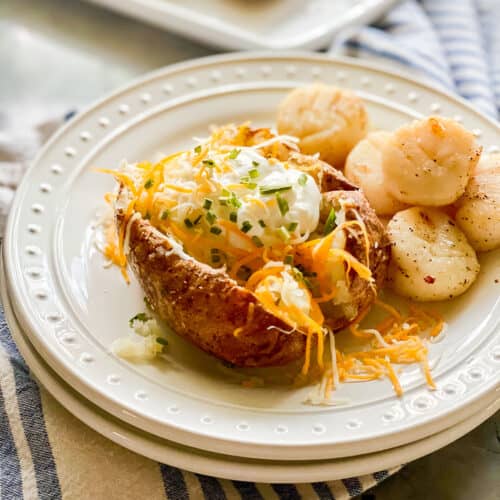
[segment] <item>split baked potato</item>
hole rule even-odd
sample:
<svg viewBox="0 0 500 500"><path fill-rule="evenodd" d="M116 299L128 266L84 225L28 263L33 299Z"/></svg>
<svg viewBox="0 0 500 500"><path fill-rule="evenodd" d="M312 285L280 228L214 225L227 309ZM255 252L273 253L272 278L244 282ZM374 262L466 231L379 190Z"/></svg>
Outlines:
<svg viewBox="0 0 500 500"><path fill-rule="evenodd" d="M274 136L268 129L254 129L246 126L221 128L212 134L210 141L156 165L144 164L125 167L117 177L120 183L115 203L115 217L122 250L128 264L140 283L152 310L180 335L204 351L236 366L249 367L282 365L300 358L313 343L321 342L327 329L335 331L348 325L370 306L386 278L390 249L385 229L362 193L336 169L314 157L301 154L293 144ZM190 190L197 183L206 183L206 194L196 203ZM235 177L237 171L240 183L230 183Z"/></svg>

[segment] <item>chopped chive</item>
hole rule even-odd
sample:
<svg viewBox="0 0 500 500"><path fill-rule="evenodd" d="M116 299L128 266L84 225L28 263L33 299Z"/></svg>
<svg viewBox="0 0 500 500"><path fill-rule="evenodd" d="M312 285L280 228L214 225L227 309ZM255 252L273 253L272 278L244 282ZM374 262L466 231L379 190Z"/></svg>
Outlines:
<svg viewBox="0 0 500 500"><path fill-rule="evenodd" d="M252 165L256 167L260 165L261 164L257 161L253 160L252 163Z"/></svg>
<svg viewBox="0 0 500 500"><path fill-rule="evenodd" d="M161 337L157 337L156 340L156 342L163 346L167 346L168 345L168 341L165 339Z"/></svg>
<svg viewBox="0 0 500 500"><path fill-rule="evenodd" d="M283 198L278 194L277 193L276 197L281 215L284 216L289 210L289 206L287 200Z"/></svg>
<svg viewBox="0 0 500 500"><path fill-rule="evenodd" d="M221 193L223 197L229 197L231 194L231 192L225 188L223 188Z"/></svg>
<svg viewBox="0 0 500 500"><path fill-rule="evenodd" d="M231 193L231 195L229 199L227 201L230 205L236 208L240 208L242 204L240 200L238 198L235 193Z"/></svg>
<svg viewBox="0 0 500 500"><path fill-rule="evenodd" d="M138 321L145 322L149 320L150 319L146 313L142 312L137 314L129 320L129 326L132 327L133 327L133 325L134 321Z"/></svg>
<svg viewBox="0 0 500 500"><path fill-rule="evenodd" d="M282 226L277 230L279 238L286 242L287 241L290 239L290 235L286 228Z"/></svg>
<svg viewBox="0 0 500 500"><path fill-rule="evenodd" d="M290 185L286 185L284 186L275 187L265 186L261 186L260 189L260 193L264 195L277 193L289 190L293 187Z"/></svg>
<svg viewBox="0 0 500 500"><path fill-rule="evenodd" d="M213 167L215 164L213 160L211 159L205 159L207 160L203 160L202 163L210 167Z"/></svg>
<svg viewBox="0 0 500 500"><path fill-rule="evenodd" d="M239 149L234 149L228 154L229 159L236 159L240 153L241 150Z"/></svg>
<svg viewBox="0 0 500 500"><path fill-rule="evenodd" d="M288 226L287 228L289 232L292 232L296 230L298 226L298 222L291 222Z"/></svg>
<svg viewBox="0 0 500 500"><path fill-rule="evenodd" d="M252 169L248 171L248 173L250 178L254 179L258 177L259 177L259 171L256 169Z"/></svg>
<svg viewBox="0 0 500 500"><path fill-rule="evenodd" d="M331 233L336 226L336 214L334 209L332 207L325 223L324 230L324 235L329 235L327 234Z"/></svg>
<svg viewBox="0 0 500 500"><path fill-rule="evenodd" d="M293 255L286 255L284 259L284 263L288 265L293 265L293 261L294 261Z"/></svg>
<svg viewBox="0 0 500 500"><path fill-rule="evenodd" d="M307 181L307 175L305 174L301 174L298 179L298 181L299 185L304 186L306 185Z"/></svg>
<svg viewBox="0 0 500 500"><path fill-rule="evenodd" d="M194 152L198 154L201 152L201 145L197 145L194 149Z"/></svg>
<svg viewBox="0 0 500 500"><path fill-rule="evenodd" d="M256 247L260 248L264 246L263 242L262 241L259 237L255 236L252 236L252 241Z"/></svg>
<svg viewBox="0 0 500 500"><path fill-rule="evenodd" d="M216 221L217 217L213 212L207 212L205 218L206 216L206 220L212 225Z"/></svg>
<svg viewBox="0 0 500 500"><path fill-rule="evenodd" d="M213 226L210 228L210 232L216 235L219 235L222 231L223 230L219 227L217 226Z"/></svg>
<svg viewBox="0 0 500 500"><path fill-rule="evenodd" d="M227 204L227 199L225 198L219 198L219 204L222 206L227 206L228 202Z"/></svg>
<svg viewBox="0 0 500 500"><path fill-rule="evenodd" d="M185 218L184 221L185 226L189 228L192 228L193 227L193 223L189 218Z"/></svg>
<svg viewBox="0 0 500 500"><path fill-rule="evenodd" d="M241 266L237 273L237 277L241 280L243 281L247 281L250 276L251 276L252 272L251 268L247 267L249 266Z"/></svg>
<svg viewBox="0 0 500 500"><path fill-rule="evenodd" d="M148 179L144 185L145 190L146 189L150 189L153 185L154 183L152 179Z"/></svg>
<svg viewBox="0 0 500 500"><path fill-rule="evenodd" d="M260 219L258 222L261 227L264 228L266 227L266 225L264 221L265 220Z"/></svg>
<svg viewBox="0 0 500 500"><path fill-rule="evenodd" d="M255 189L257 186L257 184L248 180L242 180L241 183L245 185L247 188L251 189Z"/></svg>
<svg viewBox="0 0 500 500"><path fill-rule="evenodd" d="M160 217L161 220L164 220L168 218L169 214L169 210L167 209L165 209L162 213Z"/></svg>
<svg viewBox="0 0 500 500"><path fill-rule="evenodd" d="M251 223L249 221L245 221L242 223L241 230L242 232L247 233L253 227Z"/></svg>
<svg viewBox="0 0 500 500"><path fill-rule="evenodd" d="M230 221L236 223L237 221L237 212L234 212L234 211L230 213L229 216Z"/></svg>
<svg viewBox="0 0 500 500"><path fill-rule="evenodd" d="M212 204L212 200L205 198L204 201L203 208L207 210L209 210L211 208Z"/></svg>
<svg viewBox="0 0 500 500"><path fill-rule="evenodd" d="M198 215L196 219L195 219L193 224L196 225L199 223L202 217L202 214L201 214L199 215Z"/></svg>

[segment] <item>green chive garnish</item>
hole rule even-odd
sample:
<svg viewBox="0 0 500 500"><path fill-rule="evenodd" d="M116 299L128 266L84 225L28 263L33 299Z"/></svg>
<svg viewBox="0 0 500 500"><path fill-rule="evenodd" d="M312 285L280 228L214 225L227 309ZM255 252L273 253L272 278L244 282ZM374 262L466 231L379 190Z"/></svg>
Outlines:
<svg viewBox="0 0 500 500"><path fill-rule="evenodd" d="M251 223L249 221L245 221L242 223L241 230L242 232L247 233L253 227Z"/></svg>
<svg viewBox="0 0 500 500"><path fill-rule="evenodd" d="M286 242L287 241L290 239L290 235L286 228L282 226L277 230L279 238Z"/></svg>
<svg viewBox="0 0 500 500"><path fill-rule="evenodd" d="M256 236L252 236L252 241L256 247L260 248L264 246L264 245L260 238Z"/></svg>
<svg viewBox="0 0 500 500"><path fill-rule="evenodd" d="M229 216L230 221L236 223L237 221L237 212L231 212Z"/></svg>
<svg viewBox="0 0 500 500"><path fill-rule="evenodd" d="M169 215L169 211L170 210L166 209L162 212L160 219L163 220L167 219Z"/></svg>
<svg viewBox="0 0 500 500"><path fill-rule="evenodd" d="M293 261L294 261L293 255L286 255L284 259L284 263L288 265L293 265Z"/></svg>
<svg viewBox="0 0 500 500"><path fill-rule="evenodd" d="M260 219L258 222L261 227L264 228L266 227L266 225L264 221L265 220Z"/></svg>
<svg viewBox="0 0 500 500"><path fill-rule="evenodd" d="M156 340L156 342L163 346L167 346L168 345L168 341L165 339L161 337L157 337Z"/></svg>
<svg viewBox="0 0 500 500"><path fill-rule="evenodd" d="M217 217L213 212L207 212L205 218L206 216L207 221L212 225L216 221Z"/></svg>
<svg viewBox="0 0 500 500"><path fill-rule="evenodd" d="M138 321L145 322L149 320L150 319L147 315L146 313L142 312L137 314L129 320L129 323L130 327L134 327L133 326L134 321Z"/></svg>
<svg viewBox="0 0 500 500"><path fill-rule="evenodd" d="M202 217L201 213L200 215L198 215L196 219L195 219L193 224L196 225L199 223Z"/></svg>
<svg viewBox="0 0 500 500"><path fill-rule="evenodd" d="M236 193L231 193L231 197L227 200L230 205L236 208L240 208L242 204L241 203L241 202L235 194Z"/></svg>
<svg viewBox="0 0 500 500"><path fill-rule="evenodd" d="M298 222L291 222L288 226L287 228L289 232L291 232L295 231L298 226Z"/></svg>
<svg viewBox="0 0 500 500"><path fill-rule="evenodd" d="M215 164L213 160L211 159L205 159L207 160L203 160L202 163L210 167L213 167Z"/></svg>
<svg viewBox="0 0 500 500"><path fill-rule="evenodd" d="M287 185L285 186L275 187L265 186L261 186L260 189L260 193L264 195L273 194L289 190L293 187L291 185Z"/></svg>
<svg viewBox="0 0 500 500"><path fill-rule="evenodd" d="M189 218L185 218L187 219L184 219L184 223L186 227L191 228L193 227L193 223Z"/></svg>
<svg viewBox="0 0 500 500"><path fill-rule="evenodd" d="M277 193L276 197L281 215L284 216L289 210L289 206L287 200L283 198L278 194Z"/></svg>
<svg viewBox="0 0 500 500"><path fill-rule="evenodd" d="M258 161L253 160L252 163L252 165L256 167L260 165Z"/></svg>
<svg viewBox="0 0 500 500"><path fill-rule="evenodd" d="M298 181L299 185L304 186L306 185L307 181L307 175L305 174L301 174L298 179Z"/></svg>
<svg viewBox="0 0 500 500"><path fill-rule="evenodd" d="M335 229L336 225L336 214L334 209L332 207L325 223L324 230L324 235L328 235L330 233Z"/></svg>
<svg viewBox="0 0 500 500"><path fill-rule="evenodd" d="M236 159L238 156L241 150L237 149L233 149L228 155L229 159Z"/></svg>
<svg viewBox="0 0 500 500"><path fill-rule="evenodd" d="M219 235L222 231L223 230L219 227L217 226L213 226L210 228L210 232L216 235Z"/></svg>
<svg viewBox="0 0 500 500"><path fill-rule="evenodd" d="M201 151L201 145L197 145L194 149L195 153L199 154Z"/></svg>
<svg viewBox="0 0 500 500"><path fill-rule="evenodd" d="M248 173L250 178L254 179L258 177L259 177L259 171L256 169L252 169L248 171Z"/></svg>
<svg viewBox="0 0 500 500"><path fill-rule="evenodd" d="M145 190L146 189L150 189L153 185L154 183L152 179L148 179L144 185Z"/></svg>
<svg viewBox="0 0 500 500"><path fill-rule="evenodd" d="M207 210L209 210L211 208L212 204L212 200L205 198L204 201L203 208Z"/></svg>

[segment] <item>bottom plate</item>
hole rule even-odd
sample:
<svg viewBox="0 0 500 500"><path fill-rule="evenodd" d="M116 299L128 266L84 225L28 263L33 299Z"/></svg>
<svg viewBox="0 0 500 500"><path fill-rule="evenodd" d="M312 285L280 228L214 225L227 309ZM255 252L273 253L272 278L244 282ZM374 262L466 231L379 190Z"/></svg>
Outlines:
<svg viewBox="0 0 500 500"><path fill-rule="evenodd" d="M25 337L13 313L2 272L1 288L0 292L6 318L15 342L33 374L55 399L59 401L67 410L87 425L107 438L135 452L157 461L194 472L235 480L258 482L305 482L328 481L372 473L380 470L392 468L430 453L448 444L462 436L480 424L500 408L500 399L497 391L477 405L478 411L465 420L439 433L407 445L375 453L340 459L300 462L285 462L245 459L206 452L196 449L178 445L144 432L113 417L92 404L70 388L44 361Z"/></svg>

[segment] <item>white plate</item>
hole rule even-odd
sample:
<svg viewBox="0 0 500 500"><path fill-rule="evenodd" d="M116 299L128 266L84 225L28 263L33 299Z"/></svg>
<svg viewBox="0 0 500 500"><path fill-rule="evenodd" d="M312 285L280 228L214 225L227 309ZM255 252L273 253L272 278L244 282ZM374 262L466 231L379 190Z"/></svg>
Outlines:
<svg viewBox="0 0 500 500"><path fill-rule="evenodd" d="M132 161L149 157L159 150L172 151L190 144L190 137L203 135L210 123L252 119L256 124L271 123L277 103L291 87L319 78L355 89L365 98L374 127L391 129L412 118L435 111L461 120L477 134L487 150L496 146L499 126L462 102L432 88L362 63L319 56L265 55L214 57L176 66L154 73L100 102L68 124L46 146L20 186L10 215L5 244L6 269L17 317L31 341L49 365L73 387L93 403L125 421L161 437L207 450L248 457L290 460L330 458L366 453L405 444L442 430L473 414L477 400L496 389L500 379L499 285L494 282L500 271L499 251L481 257L483 270L476 284L463 297L442 306L449 330L430 349L431 365L439 361L434 371L439 390L428 392L418 367L406 367L401 380L406 395L397 399L388 380L342 386L337 397L350 399L353 404L335 408L303 406L307 391L274 386L251 390L242 388L218 369L219 363L171 335L169 363L133 365L116 358L108 350L113 340L127 333L129 317L143 309L142 293L135 282L127 288L116 269L103 269L101 256L93 249L90 225L113 181L94 172L90 166L115 166L123 156Z"/></svg>
<svg viewBox="0 0 500 500"><path fill-rule="evenodd" d="M130 426L104 412L79 395L50 369L23 334L13 312L5 285L1 284L0 289L6 317L13 337L31 372L48 391L71 413L91 428L120 445L154 460L194 472L234 480L258 482L291 483L327 481L371 474L377 471L396 468L401 464L409 462L434 451L448 444L466 434L500 409L499 397L483 399L469 418L439 433L410 444L377 453L324 461L296 462L260 461L204 452L200 450L186 447L161 439ZM363 485L374 479L369 477L360 479Z"/></svg>
<svg viewBox="0 0 500 500"><path fill-rule="evenodd" d="M325 47L338 32L374 21L399 0L265 0L257 1L235 0L89 0L95 3L199 41L231 50L244 49L316 49Z"/></svg>

